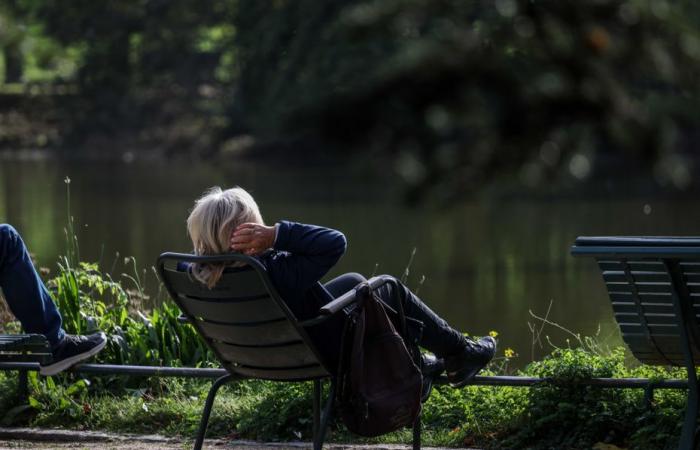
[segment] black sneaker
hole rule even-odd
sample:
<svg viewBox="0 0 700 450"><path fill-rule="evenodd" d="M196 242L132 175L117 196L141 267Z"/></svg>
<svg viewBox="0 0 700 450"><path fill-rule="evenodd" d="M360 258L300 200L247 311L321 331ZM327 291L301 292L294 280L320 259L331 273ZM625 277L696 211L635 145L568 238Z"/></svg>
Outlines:
<svg viewBox="0 0 700 450"><path fill-rule="evenodd" d="M66 335L64 339L53 352L53 358L50 364L40 366L40 374L46 376L54 375L96 354L103 349L107 342L106 335L102 332L98 332L87 336L79 335Z"/></svg>
<svg viewBox="0 0 700 450"><path fill-rule="evenodd" d="M445 368L448 379L452 387L458 388L464 386L475 377L477 373L489 363L496 353L496 340L489 335L476 342L468 338L464 349L458 354L445 357Z"/></svg>

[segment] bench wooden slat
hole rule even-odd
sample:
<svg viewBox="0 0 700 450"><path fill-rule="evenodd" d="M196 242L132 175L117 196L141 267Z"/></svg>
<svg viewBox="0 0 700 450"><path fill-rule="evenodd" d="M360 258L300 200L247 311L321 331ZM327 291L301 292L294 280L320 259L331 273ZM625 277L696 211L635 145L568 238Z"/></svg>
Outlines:
<svg viewBox="0 0 700 450"><path fill-rule="evenodd" d="M640 323L630 322L631 323L619 322L620 328L624 335L626 333L639 334L644 333L645 327L654 338L659 337L680 339L680 330L676 324L648 324L645 326Z"/></svg>
<svg viewBox="0 0 700 450"><path fill-rule="evenodd" d="M235 323L254 322L267 322L275 320L286 320L285 314L271 297L267 295L261 298L247 301L229 301L225 299L217 299L212 301L189 298L183 295L178 295L181 302L181 308L190 315L206 320L221 322Z"/></svg>
<svg viewBox="0 0 700 450"><path fill-rule="evenodd" d="M648 271L644 272L633 272L629 273L635 282L663 282L670 283L671 281L667 273L663 272L652 272ZM603 276L606 282L615 282L628 283L627 275L622 271L604 271Z"/></svg>
<svg viewBox="0 0 700 450"><path fill-rule="evenodd" d="M261 280L259 275L255 271L251 270L240 271L240 273L225 273L216 285L211 290L205 285L194 279L190 273L169 269L164 269L163 273L165 278L173 290L179 294L202 299L237 299L246 300L246 299L268 295L268 292Z"/></svg>
<svg viewBox="0 0 700 450"><path fill-rule="evenodd" d="M642 260L638 261L632 260L627 260L627 266L631 271L646 272L644 271L664 272L665 268L662 262L658 261L654 261ZM598 262L601 271L623 271L625 268L621 260L612 258L601 258Z"/></svg>
<svg viewBox="0 0 700 450"><path fill-rule="evenodd" d="M277 370L243 366L234 366L230 369L245 376L256 378L272 380L283 380L287 381L302 380L324 377L328 376L328 372L320 365L314 365L307 367L302 367L294 369L289 369Z"/></svg>
<svg viewBox="0 0 700 450"><path fill-rule="evenodd" d="M675 320L675 311L670 303L641 303L643 312L646 314L673 314ZM613 310L617 313L631 313L638 314L638 308L636 304L631 302L613 302Z"/></svg>
<svg viewBox="0 0 700 450"><path fill-rule="evenodd" d="M639 298L642 303L667 304L672 306L672 298L670 293L638 293ZM610 299L614 302L635 302L634 297L631 292L609 292Z"/></svg>
<svg viewBox="0 0 700 450"><path fill-rule="evenodd" d="M643 319L650 325L676 325L678 321L676 314L652 313L645 313ZM642 319L637 312L633 312L629 313L625 312L615 312L615 318L621 323L640 323L641 326Z"/></svg>
<svg viewBox="0 0 700 450"><path fill-rule="evenodd" d="M52 360L52 354L38 354L32 353L28 354L20 353L15 354L9 353L2 353L0 356L0 362L30 362L47 363Z"/></svg>
<svg viewBox="0 0 700 450"><path fill-rule="evenodd" d="M204 331L205 335L215 340L240 345L256 345L261 346L274 345L301 340L299 334L289 321L282 321L254 326L245 326L223 325L199 320L195 323Z"/></svg>
<svg viewBox="0 0 700 450"><path fill-rule="evenodd" d="M700 283L700 273L684 273L683 276L685 281L691 283Z"/></svg>
<svg viewBox="0 0 700 450"><path fill-rule="evenodd" d="M228 359L228 361L238 363L242 365L251 366L273 368L286 368L304 366L318 363L318 359L302 341L297 341L277 346L267 347L252 347L238 346L222 343L215 343L214 345L222 356Z"/></svg>
<svg viewBox="0 0 700 450"><path fill-rule="evenodd" d="M4 334L6 335L0 335L0 348L10 344L20 345L27 344L48 344L45 336L37 334L26 334L10 335Z"/></svg>
<svg viewBox="0 0 700 450"><path fill-rule="evenodd" d="M627 282L606 282L609 291L617 293L633 293L633 287L639 294L658 293L671 293L671 282L637 282L632 286Z"/></svg>

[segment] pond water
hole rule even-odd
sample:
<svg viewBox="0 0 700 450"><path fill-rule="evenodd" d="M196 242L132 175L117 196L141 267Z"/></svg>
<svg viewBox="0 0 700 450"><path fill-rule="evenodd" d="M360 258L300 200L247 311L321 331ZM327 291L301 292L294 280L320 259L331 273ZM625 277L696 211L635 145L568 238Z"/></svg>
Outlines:
<svg viewBox="0 0 700 450"><path fill-rule="evenodd" d="M154 293L156 284L151 268L161 251L189 251L184 221L194 199L208 187L240 185L254 194L268 223L284 219L324 225L342 230L349 240L348 252L327 278L349 271L402 275L415 248L407 283L436 311L456 327L479 336L495 329L499 334L499 353L510 347L519 355L512 363L518 367L553 350L549 344L534 345L529 323L541 325L529 312L544 316L550 307L549 319L576 333L599 336L608 346L621 343L600 276L592 260L573 258L568 251L577 235L695 235L700 224L700 213L691 199L639 196L613 197L595 195L520 197L484 196L440 209L431 207L411 208L402 204L396 181L346 168L313 168L289 170L252 163L226 166L177 163L141 164L0 160L0 222L10 222L21 232L40 265L55 270L57 257L65 252L65 227L67 222L66 177L70 178L70 208L74 216L82 260L97 261L115 276L130 271L124 264L124 256L134 256L138 268L147 268L147 284ZM542 332L557 346L566 346L566 333L548 324Z"/></svg>

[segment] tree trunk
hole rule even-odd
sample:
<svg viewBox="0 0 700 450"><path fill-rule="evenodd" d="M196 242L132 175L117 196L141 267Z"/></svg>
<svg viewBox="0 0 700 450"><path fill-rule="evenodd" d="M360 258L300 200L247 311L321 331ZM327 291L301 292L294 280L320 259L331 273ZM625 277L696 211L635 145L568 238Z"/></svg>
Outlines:
<svg viewBox="0 0 700 450"><path fill-rule="evenodd" d="M8 45L3 48L5 66L4 83L19 83L22 81L23 71L23 60L21 51L18 43L14 43Z"/></svg>

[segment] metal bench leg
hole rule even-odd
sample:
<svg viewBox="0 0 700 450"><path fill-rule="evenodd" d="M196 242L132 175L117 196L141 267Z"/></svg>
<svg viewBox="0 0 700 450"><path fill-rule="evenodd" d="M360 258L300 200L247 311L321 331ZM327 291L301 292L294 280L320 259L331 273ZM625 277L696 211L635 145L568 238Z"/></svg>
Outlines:
<svg viewBox="0 0 700 450"><path fill-rule="evenodd" d="M220 387L235 378L230 374L224 376L215 380L210 389L207 397L196 439L194 446L194 450L201 450L205 436L208 423L215 397Z"/></svg>
<svg viewBox="0 0 700 450"><path fill-rule="evenodd" d="M679 445L679 449L686 450L693 450L698 442L696 442L696 434L698 415L698 403L699 398L698 393L698 381L695 372L695 368L688 368L688 383L689 389L687 401L686 412L683 428L681 433L681 437Z"/></svg>
<svg viewBox="0 0 700 450"><path fill-rule="evenodd" d="M27 401L28 397L28 370L18 370L18 392L19 402L23 402Z"/></svg>
<svg viewBox="0 0 700 450"><path fill-rule="evenodd" d="M694 313L690 309L692 304L690 294L683 286L682 275L678 263L671 263L667 261L664 264L673 281L671 289L671 297L676 315L680 318L679 328L685 363L688 375L688 394L685 419L679 444L679 450L690 450L695 448L696 441L695 436L697 427L698 411L698 381L695 368L696 364L693 356L692 343L698 343L697 329L695 328ZM692 316L694 322L689 322ZM693 341L690 340L693 335Z"/></svg>
<svg viewBox="0 0 700 450"><path fill-rule="evenodd" d="M321 417L320 426L318 432L314 436L314 450L321 450L324 442L327 429L332 413L332 408L334 403L335 389L335 380L332 380L330 385L328 397ZM320 395L319 400L320 402Z"/></svg>
<svg viewBox="0 0 700 450"><path fill-rule="evenodd" d="M313 397L313 433L314 439L318 434L320 429L321 409L321 380L314 380L313 384L314 388Z"/></svg>
<svg viewBox="0 0 700 450"><path fill-rule="evenodd" d="M412 438L413 438L412 446L413 450L421 450L421 413L420 411L414 422L413 427L413 434Z"/></svg>
<svg viewBox="0 0 700 450"><path fill-rule="evenodd" d="M695 449L696 440L695 438L697 426L698 412L698 385L694 367L692 369L688 367L688 393L685 418L679 443L679 450L690 450Z"/></svg>

